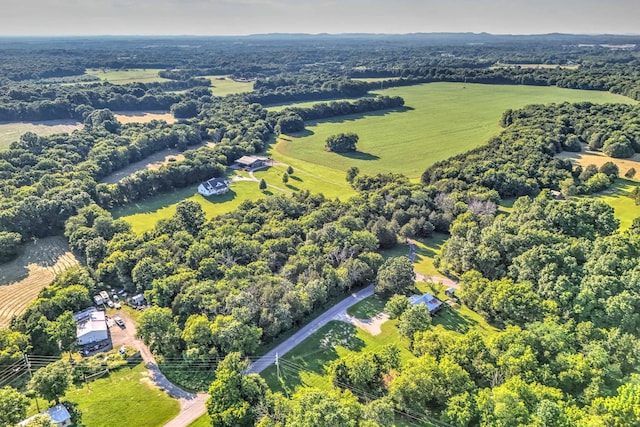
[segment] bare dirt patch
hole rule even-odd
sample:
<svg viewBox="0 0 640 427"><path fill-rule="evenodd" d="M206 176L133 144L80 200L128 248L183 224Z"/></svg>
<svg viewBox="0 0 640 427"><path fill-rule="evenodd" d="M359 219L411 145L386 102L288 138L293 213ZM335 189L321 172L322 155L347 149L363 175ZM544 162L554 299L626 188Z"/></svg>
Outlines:
<svg viewBox="0 0 640 427"><path fill-rule="evenodd" d="M123 124L132 123L147 123L153 120L163 120L169 123L174 123L178 121L171 113L164 111L150 111L146 112L132 111L119 111L114 113L114 115L119 122Z"/></svg>
<svg viewBox="0 0 640 427"><path fill-rule="evenodd" d="M618 159L606 156L604 153L592 151L579 152L581 153L571 152L563 152L556 155L556 157L563 159L568 159L575 163L579 164L584 167L590 164L595 164L598 168L607 162L612 162L618 165L620 177L624 176L629 169L634 168L638 171L638 174L631 179L636 181L640 180L640 153L636 153L633 157L626 159Z"/></svg>
<svg viewBox="0 0 640 427"><path fill-rule="evenodd" d="M16 259L10 262L0 265L0 327L7 326L13 316L19 315L38 295L43 288L53 282L56 276L71 267L78 265L79 261L70 251L67 243L63 237L58 236L34 240L24 245L22 254Z"/></svg>
<svg viewBox="0 0 640 427"><path fill-rule="evenodd" d="M369 319L359 319L352 316L347 317L350 322L357 327L362 329L368 332L373 336L379 335L382 331L381 330L381 325L390 319L389 315L383 312Z"/></svg>

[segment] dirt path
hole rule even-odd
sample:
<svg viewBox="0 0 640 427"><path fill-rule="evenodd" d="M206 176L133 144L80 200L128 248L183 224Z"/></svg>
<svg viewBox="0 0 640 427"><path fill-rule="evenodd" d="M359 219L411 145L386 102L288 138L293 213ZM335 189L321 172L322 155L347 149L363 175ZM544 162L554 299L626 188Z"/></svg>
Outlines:
<svg viewBox="0 0 640 427"><path fill-rule="evenodd" d="M202 393L195 394L184 390L169 381L160 370L153 355L147 346L140 340L136 338L136 331L135 322L123 311L116 314L124 320L125 327L121 328L110 321L111 334L114 348L124 345L132 346L138 349L149 373L150 380L170 396L179 400L180 406L180 413L173 419L164 426L173 427L184 427L202 415L206 412L206 402L208 398L208 394Z"/></svg>

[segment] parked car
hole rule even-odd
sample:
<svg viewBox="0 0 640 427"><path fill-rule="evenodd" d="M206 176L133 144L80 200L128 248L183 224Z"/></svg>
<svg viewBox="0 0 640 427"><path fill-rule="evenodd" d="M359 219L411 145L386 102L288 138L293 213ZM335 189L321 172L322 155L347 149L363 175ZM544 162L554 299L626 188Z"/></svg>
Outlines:
<svg viewBox="0 0 640 427"><path fill-rule="evenodd" d="M117 310L121 309L121 305L120 302L116 302L114 305L116 309L119 309Z"/></svg>
<svg viewBox="0 0 640 427"><path fill-rule="evenodd" d="M114 304L112 300L111 302L110 298L108 301L107 299L107 304L109 308L114 308Z"/></svg>
<svg viewBox="0 0 640 427"><path fill-rule="evenodd" d="M115 323L119 326L123 328L125 327L125 324L123 320L119 317L115 317L114 320Z"/></svg>

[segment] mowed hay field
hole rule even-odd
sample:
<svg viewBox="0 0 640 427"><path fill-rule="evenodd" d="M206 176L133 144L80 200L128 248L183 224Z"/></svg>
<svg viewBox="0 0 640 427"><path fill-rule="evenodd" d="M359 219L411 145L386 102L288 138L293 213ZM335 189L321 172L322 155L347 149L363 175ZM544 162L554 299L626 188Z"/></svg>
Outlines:
<svg viewBox="0 0 640 427"><path fill-rule="evenodd" d="M50 120L52 121L28 122L0 122L0 149L7 149L11 142L18 141L21 135L27 132L32 132L42 136L46 136L61 133L70 133L77 129L81 129L83 127L82 123L72 120Z"/></svg>
<svg viewBox="0 0 640 427"><path fill-rule="evenodd" d="M163 69L130 69L122 70L100 69L86 69L85 74L94 76L104 81L107 81L113 84L121 85L136 82L147 83L154 82L169 81L169 79L162 78L157 74Z"/></svg>
<svg viewBox="0 0 640 427"><path fill-rule="evenodd" d="M607 156L602 152L590 151L578 152L563 152L556 155L557 158L568 159L573 163L581 165L583 168L591 164L595 164L599 169L604 163L611 162L615 163L619 169L619 174L622 178L633 167L638 173L630 180L640 181L640 153L636 153L633 157L625 159L614 158Z"/></svg>
<svg viewBox="0 0 640 427"><path fill-rule="evenodd" d="M69 268L78 265L78 260L70 251L64 237L58 236L38 239L27 243L23 246L21 255L13 261L0 265L0 327L7 326L13 316L21 314L31 301L35 300L41 290L52 282L57 275Z"/></svg>
<svg viewBox="0 0 640 427"><path fill-rule="evenodd" d="M308 123L305 131L287 138L281 138L271 153L274 159L287 163L292 163L291 159L296 159L345 172L350 166L356 166L364 173L392 172L401 173L411 178L418 178L426 168L436 162L467 151L487 142L489 138L500 133L499 121L503 112L509 108L516 109L529 104L588 101L601 103L608 102L636 103L629 98L605 92L585 91L547 87L470 84L457 83L432 83L415 86L388 89L375 92L381 95L400 96L404 98L406 108L402 111L386 111L346 116L327 120ZM337 154L323 150L327 136L341 132L354 132L359 135L358 152L349 154Z"/></svg>

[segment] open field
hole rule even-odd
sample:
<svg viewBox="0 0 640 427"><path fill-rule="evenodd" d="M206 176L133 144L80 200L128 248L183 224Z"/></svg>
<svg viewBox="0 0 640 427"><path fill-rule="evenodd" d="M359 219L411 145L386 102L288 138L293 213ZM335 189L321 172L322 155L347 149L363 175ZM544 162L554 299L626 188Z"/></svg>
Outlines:
<svg viewBox="0 0 640 427"><path fill-rule="evenodd" d="M254 82L239 82L232 80L230 76L210 75L208 76L198 76L200 77L209 79L212 84L212 92L214 96L223 97L232 94L251 92L254 86Z"/></svg>
<svg viewBox="0 0 640 427"><path fill-rule="evenodd" d="M205 414L200 417L188 425L188 427L211 427L211 421L208 415L209 414Z"/></svg>
<svg viewBox="0 0 640 427"><path fill-rule="evenodd" d="M146 112L130 111L119 111L114 113L114 115L119 122L123 124L132 123L147 123L153 120L163 120L169 123L174 123L178 121L171 113L164 111L150 111Z"/></svg>
<svg viewBox="0 0 640 427"><path fill-rule="evenodd" d="M619 167L619 174L622 178L629 169L634 168L638 173L630 180L640 181L640 153L636 153L633 157L626 159L619 159L610 157L601 152L591 151L585 151L580 153L572 152L563 152L556 155L557 158L568 159L575 163L579 164L584 167L590 164L595 164L598 168L607 162L613 162Z"/></svg>
<svg viewBox="0 0 640 427"><path fill-rule="evenodd" d="M43 288L53 282L56 276L68 268L77 265L78 261L69 250L68 245L64 238L60 236L37 239L23 245L21 255L15 260L0 265L0 327L7 326L13 316L18 315L35 299Z"/></svg>
<svg viewBox="0 0 640 427"><path fill-rule="evenodd" d="M49 120L51 121L29 122L0 122L0 149L4 149L8 148L11 142L18 141L21 135L27 132L33 132L39 135L44 136L61 133L70 133L77 129L81 129L83 126L81 123L74 120Z"/></svg>
<svg viewBox="0 0 640 427"><path fill-rule="evenodd" d="M136 82L145 83L166 81L170 80L159 77L158 72L163 70L161 69L129 69L123 70L101 69L87 69L85 73L99 78L100 80L107 81L113 84L120 85Z"/></svg>
<svg viewBox="0 0 640 427"><path fill-rule="evenodd" d="M263 193L258 187L258 183L251 181L231 182L231 189L228 193L218 196L205 197L197 193L198 184L177 190L173 192L152 197L148 199L122 207L114 209L111 213L117 218L121 217L131 224L134 231L140 233L150 230L154 227L158 220L171 217L175 212L177 203L185 199L197 201L202 207L208 219L235 210L243 200L255 200L272 192L266 189Z"/></svg>
<svg viewBox="0 0 640 427"><path fill-rule="evenodd" d="M309 122L305 131L280 140L274 149L282 156L279 160L290 164L293 158L345 172L350 166L356 166L364 173L392 172L401 173L411 178L418 178L426 168L432 164L486 143L490 137L500 133L499 120L503 112L509 108L520 108L531 103L574 102L585 101L635 103L629 98L605 92L585 91L545 87L468 84L455 83L432 83L421 85L381 90L376 94L404 97L406 107L401 110L390 110L339 117L323 121ZM341 132L356 132L359 136L358 151L354 153L338 154L324 151L326 137Z"/></svg>
<svg viewBox="0 0 640 427"><path fill-rule="evenodd" d="M133 368L123 368L104 378L98 379L80 388L76 388L67 392L65 398L78 403L78 408L83 414L82 422L87 426L95 427L119 425L124 426L161 426L179 413L179 402L171 398L163 391L152 384L144 365L141 363Z"/></svg>

